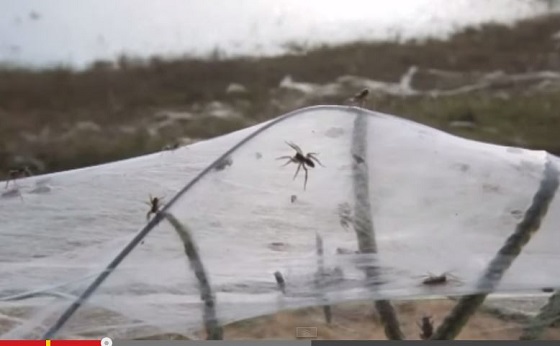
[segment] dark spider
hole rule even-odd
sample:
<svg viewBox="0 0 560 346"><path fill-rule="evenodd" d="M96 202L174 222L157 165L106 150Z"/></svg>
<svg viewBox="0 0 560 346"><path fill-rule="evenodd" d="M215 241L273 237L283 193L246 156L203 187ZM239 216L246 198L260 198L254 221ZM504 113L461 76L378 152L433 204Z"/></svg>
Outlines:
<svg viewBox="0 0 560 346"><path fill-rule="evenodd" d="M162 201L163 201L162 197L153 197L150 193L149 202L145 202L149 207L150 205L150 209L146 215L147 222L151 218L149 217L153 214L157 214L158 213L161 206Z"/></svg>
<svg viewBox="0 0 560 346"><path fill-rule="evenodd" d="M456 277L448 273L444 273L440 275L434 275L430 273L429 274L421 283L422 285L431 286L443 285L448 283L452 279L456 281L459 281Z"/></svg>
<svg viewBox="0 0 560 346"><path fill-rule="evenodd" d="M306 187L308 176L308 169L306 166L313 168L315 167L314 161L320 165L324 167L321 163L315 156L318 153L308 153L304 155L300 147L293 143L287 142L286 143L297 152L294 156L284 156L277 158L277 160L284 159L289 159L282 167L287 165L291 163L299 164L298 165L296 172L293 178L294 179L296 178L299 172L300 168L303 168L305 172L304 191Z"/></svg>
<svg viewBox="0 0 560 346"><path fill-rule="evenodd" d="M421 332L419 335L422 340L427 340L431 338L433 334L434 330L433 320L432 320L431 316L423 316L420 321L420 323L417 322L418 327L420 328Z"/></svg>
<svg viewBox="0 0 560 346"><path fill-rule="evenodd" d="M359 104L362 108L364 104L366 99L369 95L369 89L366 88L356 94L351 98L350 99L351 102L355 102Z"/></svg>

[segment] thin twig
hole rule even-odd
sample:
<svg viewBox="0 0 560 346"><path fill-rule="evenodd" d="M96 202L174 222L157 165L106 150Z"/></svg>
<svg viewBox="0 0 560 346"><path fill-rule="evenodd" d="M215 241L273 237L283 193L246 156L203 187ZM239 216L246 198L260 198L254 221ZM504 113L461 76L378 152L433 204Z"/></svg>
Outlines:
<svg viewBox="0 0 560 346"><path fill-rule="evenodd" d="M355 233L356 232L360 253L366 254L377 253L377 249L371 211L369 192L369 178L367 164L367 125L368 115L360 112L355 119L353 133L352 150L352 154L365 159L361 162L353 161L353 183L354 197L355 201L354 206L355 211L353 220ZM391 340L400 340L404 339L394 307L389 300L376 300L375 305L385 329L386 336ZM364 269L369 288L375 291L377 279L380 275L377 267L373 264L368 264Z"/></svg>
<svg viewBox="0 0 560 346"><path fill-rule="evenodd" d="M439 340L445 340L454 339L461 331L464 326L477 309L484 301L488 294L492 292L499 283L502 277L507 270L520 253L522 249L528 242L532 236L539 228L559 185L559 173L557 169L551 161L547 160L544 171L544 176L537 192L534 197L531 205L525 214L524 218L517 226L515 230L495 256L477 283L477 288L480 293L462 297L457 304L436 331L432 339Z"/></svg>
<svg viewBox="0 0 560 346"><path fill-rule="evenodd" d="M195 273L196 278L198 279L201 298L204 303L204 322L208 340L223 340L223 328L219 325L215 308L215 299L207 276L196 245L187 227L178 221L172 214L166 212L162 215L167 219L177 232L184 245L186 255L189 259L191 267Z"/></svg>
<svg viewBox="0 0 560 346"><path fill-rule="evenodd" d="M324 258L323 241L322 237L318 234L316 234L316 240L317 262L317 271L315 279L315 285L317 290L321 296L321 300L324 302L329 302L324 296L322 292L324 284L325 278ZM324 304L322 305L326 323L330 324L332 320L332 310L330 304Z"/></svg>

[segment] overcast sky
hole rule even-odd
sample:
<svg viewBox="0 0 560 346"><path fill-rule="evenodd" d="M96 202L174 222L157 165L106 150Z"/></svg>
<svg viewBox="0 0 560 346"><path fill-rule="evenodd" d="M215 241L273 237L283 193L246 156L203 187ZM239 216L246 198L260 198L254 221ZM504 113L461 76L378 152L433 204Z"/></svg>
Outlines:
<svg viewBox="0 0 560 346"><path fill-rule="evenodd" d="M35 65L64 62L80 66L99 58L113 58L123 52L140 56L174 54L200 55L219 47L228 53L276 53L284 42L322 42L337 43L360 38L383 38L400 31L406 37L447 32L455 26L493 19L506 22L529 15L543 9L532 6L530 0L339 0L162 0L154 1L132 0L0 0L0 59Z"/></svg>

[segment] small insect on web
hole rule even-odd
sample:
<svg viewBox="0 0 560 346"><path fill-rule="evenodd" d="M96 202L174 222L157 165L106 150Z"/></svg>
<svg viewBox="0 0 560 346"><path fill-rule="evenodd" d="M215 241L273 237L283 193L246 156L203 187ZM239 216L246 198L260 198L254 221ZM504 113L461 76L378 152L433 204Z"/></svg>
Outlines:
<svg viewBox="0 0 560 346"><path fill-rule="evenodd" d="M146 219L148 222L152 214L156 214L158 213L160 208L163 201L163 197L153 197L150 193L149 198L149 202L143 202L149 206L150 206L150 210L149 210L146 215Z"/></svg>
<svg viewBox="0 0 560 346"><path fill-rule="evenodd" d="M320 165L324 167L320 161L315 157L319 153L308 153L304 155L300 147L295 144L290 142L285 142L297 152L294 156L286 156L278 157L277 160L285 159L289 160L281 167L283 167L291 163L298 164L293 180L296 178L301 168L305 171L304 189L305 191L308 178L308 168L306 167L312 168L316 167L314 161Z"/></svg>
<svg viewBox="0 0 560 346"><path fill-rule="evenodd" d="M349 101L354 103L358 103L360 107L363 107L366 100L369 95L369 89L366 88L364 89L349 99Z"/></svg>
<svg viewBox="0 0 560 346"><path fill-rule="evenodd" d="M421 319L419 323L417 322L418 327L420 328L421 332L419 335L422 340L427 340L431 338L433 334L434 330L434 324L431 316L426 316L426 315L421 318Z"/></svg>

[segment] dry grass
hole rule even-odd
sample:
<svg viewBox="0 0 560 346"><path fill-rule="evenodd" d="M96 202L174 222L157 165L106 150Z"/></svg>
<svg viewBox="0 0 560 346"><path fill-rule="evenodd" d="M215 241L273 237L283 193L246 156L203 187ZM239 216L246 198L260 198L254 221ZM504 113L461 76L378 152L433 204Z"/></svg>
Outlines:
<svg viewBox="0 0 560 346"><path fill-rule="evenodd" d="M554 15L525 21L513 28L491 24L478 29L468 29L455 35L449 41L431 40L424 42L360 42L334 47L326 47L270 58L200 59L189 58L169 60L155 57L146 61L123 56L116 64L99 61L84 71L73 71L63 66L44 70L0 69L0 172L18 165L30 158L38 159L45 167L39 171L50 172L86 166L153 152L180 137L207 138L223 134L280 115L289 105L280 110L272 104L273 91L282 78L289 74L297 81L320 83L331 82L341 75L355 75L383 81L396 81L411 65L464 72L502 70L509 73L560 69L560 49L551 36L560 30L560 16ZM387 97L375 101L369 106L380 111L396 114L470 138L560 152L556 138L560 128L558 111L560 90L531 95L522 89L508 91L509 99L498 93L481 93L442 99ZM167 130L152 134L146 132L156 112L163 109L199 111L206 103L217 100L233 105L243 116L234 118L199 117ZM448 128L449 121L470 112L482 126L472 130ZM99 131L67 137L62 136L79 123L89 121L99 126ZM234 96L225 92L231 82L244 84L249 93ZM433 78L421 77L415 80L415 87L426 88L437 86ZM317 99L303 104L338 103L348 95L327 99ZM127 126L137 126L129 132L121 129Z"/></svg>

